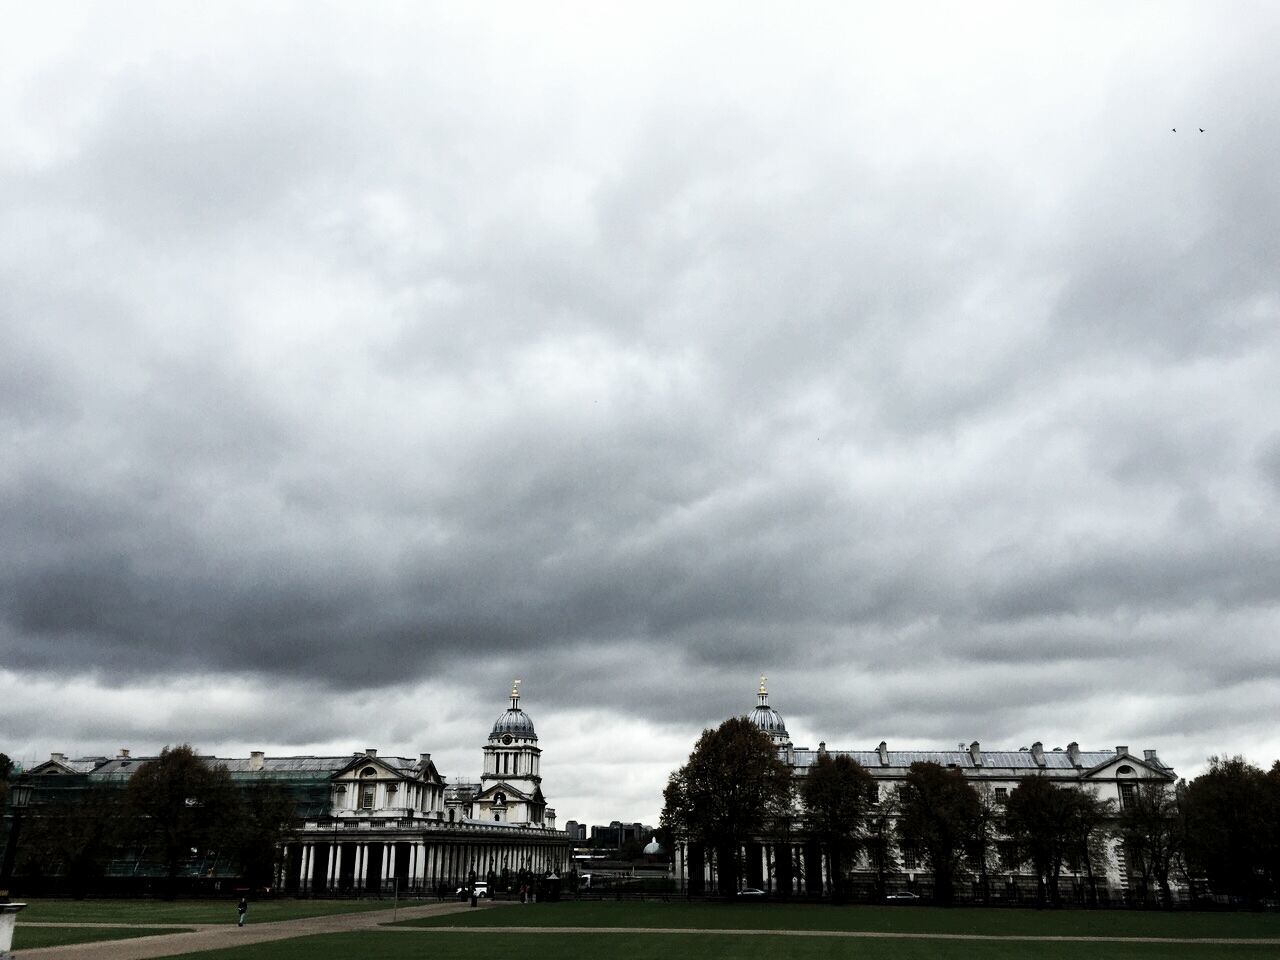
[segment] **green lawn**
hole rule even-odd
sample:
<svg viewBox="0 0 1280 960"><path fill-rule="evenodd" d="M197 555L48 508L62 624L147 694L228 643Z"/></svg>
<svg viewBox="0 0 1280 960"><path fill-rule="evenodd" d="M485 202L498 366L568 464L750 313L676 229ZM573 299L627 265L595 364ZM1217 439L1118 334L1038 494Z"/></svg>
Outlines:
<svg viewBox="0 0 1280 960"><path fill-rule="evenodd" d="M1155 960L1170 957L1187 960L1276 960L1276 946L1170 945L1157 944L1015 943L920 940L684 934L651 934L551 933L519 936L477 933L379 932L373 931L310 937L230 948L190 955L205 960L333 960L356 957L366 960L420 960L441 955L452 960L509 960L513 955L525 960L601 960L624 955L629 960L739 960L760 956L777 960L1021 960Z"/></svg>
<svg viewBox="0 0 1280 960"><path fill-rule="evenodd" d="M134 900L33 900L20 916L19 922L78 922L179 924L190 923L236 923L236 901L188 900L184 901ZM252 923L394 908L393 900L279 900L250 901L249 918ZM415 900L400 900L401 906L420 903Z"/></svg>
<svg viewBox="0 0 1280 960"><path fill-rule="evenodd" d="M564 902L560 903L501 906L451 915L402 922L414 926L500 926L661 927L682 928L950 933L1005 935L1137 936L1188 938L1280 938L1280 914L1135 911L944 908L913 905L895 906L834 906L814 904L732 904L698 903Z"/></svg>
<svg viewBox="0 0 1280 960"><path fill-rule="evenodd" d="M190 932L190 928L174 927L158 928L95 928L57 927L23 927L20 922L15 930L13 950L27 949L110 940L126 939L147 936Z"/></svg>

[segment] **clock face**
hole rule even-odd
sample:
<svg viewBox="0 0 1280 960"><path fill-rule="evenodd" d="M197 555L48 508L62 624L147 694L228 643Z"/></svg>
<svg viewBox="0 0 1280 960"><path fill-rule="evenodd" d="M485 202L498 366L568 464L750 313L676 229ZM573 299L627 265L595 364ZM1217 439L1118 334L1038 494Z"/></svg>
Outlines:
<svg viewBox="0 0 1280 960"><path fill-rule="evenodd" d="M509 745L513 742L513 738L508 733L502 737L502 741L504 745Z"/></svg>

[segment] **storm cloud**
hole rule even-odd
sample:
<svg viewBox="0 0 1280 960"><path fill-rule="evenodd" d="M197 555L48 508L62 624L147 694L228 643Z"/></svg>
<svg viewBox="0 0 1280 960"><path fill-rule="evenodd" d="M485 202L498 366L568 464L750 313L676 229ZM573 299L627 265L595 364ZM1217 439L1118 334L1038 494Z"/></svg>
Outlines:
<svg viewBox="0 0 1280 960"><path fill-rule="evenodd" d="M704 726L749 708L761 672L798 743L839 745L1144 744L1188 774L1212 751L1280 756L1271 718L1280 695L1280 431L1280 255L1275 11L1187 4L926 6L893 14L832 6L385 6L368 13L338 6L165 5L25 10L0 43L0 748L19 758L191 741L207 751L431 750L447 776L471 775L510 678L520 676L545 749L546 791L564 820L656 819L663 782Z"/></svg>

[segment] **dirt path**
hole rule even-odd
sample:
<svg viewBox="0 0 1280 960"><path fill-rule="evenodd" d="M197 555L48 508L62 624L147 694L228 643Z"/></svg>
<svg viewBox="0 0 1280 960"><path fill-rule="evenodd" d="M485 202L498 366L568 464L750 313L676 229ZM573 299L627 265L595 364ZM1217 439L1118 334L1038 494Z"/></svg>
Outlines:
<svg viewBox="0 0 1280 960"><path fill-rule="evenodd" d="M232 924L48 923L33 923L29 926L57 927L148 928L181 926L194 932L157 935L120 940L85 943L21 950L13 954L16 960L143 960L319 934L371 929L393 919L412 919L465 911L471 909L466 903L442 903L358 913L347 913L291 920L256 923L250 922L242 928Z"/></svg>

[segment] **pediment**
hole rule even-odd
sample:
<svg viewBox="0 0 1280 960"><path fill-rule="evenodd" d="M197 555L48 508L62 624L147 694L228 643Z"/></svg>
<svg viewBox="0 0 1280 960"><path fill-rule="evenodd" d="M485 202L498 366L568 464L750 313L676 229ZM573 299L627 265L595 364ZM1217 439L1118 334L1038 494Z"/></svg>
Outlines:
<svg viewBox="0 0 1280 960"><path fill-rule="evenodd" d="M363 756L353 757L351 761L334 773L330 779L336 781L359 780L361 772L370 767L377 770L376 779L382 780L394 778L400 780L413 779L413 774L399 768L393 767L376 757Z"/></svg>
<svg viewBox="0 0 1280 960"><path fill-rule="evenodd" d="M499 782L488 786L474 797L479 801L492 801L493 795L500 792L504 794L509 802L513 800L528 802L531 798L520 790L504 782Z"/></svg>
<svg viewBox="0 0 1280 960"><path fill-rule="evenodd" d="M1120 768L1126 766L1133 768L1135 779L1156 778L1173 781L1174 775L1168 770L1126 753L1112 757L1081 773L1082 779L1092 779L1096 780L1117 779L1127 776L1119 773Z"/></svg>
<svg viewBox="0 0 1280 960"><path fill-rule="evenodd" d="M47 760L36 766L30 768L25 771L28 775L36 776L41 775L68 775L78 773L75 769L63 763L53 760Z"/></svg>

